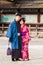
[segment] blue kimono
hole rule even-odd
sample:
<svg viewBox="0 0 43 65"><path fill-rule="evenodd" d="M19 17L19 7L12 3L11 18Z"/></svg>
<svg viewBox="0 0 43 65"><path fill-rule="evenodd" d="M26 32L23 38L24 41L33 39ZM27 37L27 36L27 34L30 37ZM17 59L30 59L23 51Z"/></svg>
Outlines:
<svg viewBox="0 0 43 65"><path fill-rule="evenodd" d="M17 32L16 21L13 21L9 26L6 36L7 37L10 39L12 49L18 49L18 36Z"/></svg>

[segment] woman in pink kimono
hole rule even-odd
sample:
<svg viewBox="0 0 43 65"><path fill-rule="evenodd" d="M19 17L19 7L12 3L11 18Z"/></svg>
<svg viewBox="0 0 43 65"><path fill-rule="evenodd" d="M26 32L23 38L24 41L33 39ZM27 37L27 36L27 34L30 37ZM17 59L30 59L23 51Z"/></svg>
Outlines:
<svg viewBox="0 0 43 65"><path fill-rule="evenodd" d="M28 48L28 44L31 39L30 36L28 28L25 24L25 19L23 18L22 17L20 21L21 27L20 31L22 36L22 48L21 52L22 54L22 59L25 60L29 60Z"/></svg>

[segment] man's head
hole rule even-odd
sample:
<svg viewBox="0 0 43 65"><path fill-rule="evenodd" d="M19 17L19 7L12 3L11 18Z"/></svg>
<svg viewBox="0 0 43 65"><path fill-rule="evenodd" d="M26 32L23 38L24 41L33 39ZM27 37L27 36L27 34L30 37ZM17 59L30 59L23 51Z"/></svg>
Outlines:
<svg viewBox="0 0 43 65"><path fill-rule="evenodd" d="M21 18L21 14L20 13L16 13L16 22L19 22Z"/></svg>

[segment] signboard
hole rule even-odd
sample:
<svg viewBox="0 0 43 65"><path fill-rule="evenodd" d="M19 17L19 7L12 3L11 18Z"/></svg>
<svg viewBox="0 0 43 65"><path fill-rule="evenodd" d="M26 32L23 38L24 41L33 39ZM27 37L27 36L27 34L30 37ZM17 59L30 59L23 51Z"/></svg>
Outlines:
<svg viewBox="0 0 43 65"><path fill-rule="evenodd" d="M37 13L38 13L38 9L28 8L18 8L20 9L12 8L3 8L2 12L3 11L2 13L7 14L15 14L17 11L23 14L25 14L26 12L26 14L30 13L34 13L32 14Z"/></svg>
<svg viewBox="0 0 43 65"><path fill-rule="evenodd" d="M1 8L2 13L7 14L15 14L17 11L23 14L43 14L43 8Z"/></svg>

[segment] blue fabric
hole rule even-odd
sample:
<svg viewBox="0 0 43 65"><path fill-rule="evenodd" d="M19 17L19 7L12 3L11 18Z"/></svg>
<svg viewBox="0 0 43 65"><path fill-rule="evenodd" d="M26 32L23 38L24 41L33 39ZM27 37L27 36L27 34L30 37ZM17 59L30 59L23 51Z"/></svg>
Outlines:
<svg viewBox="0 0 43 65"><path fill-rule="evenodd" d="M7 36L10 40L12 49L18 49L18 34L17 36L18 31L17 33L16 21L13 21L9 26L8 30L7 31L6 38Z"/></svg>

